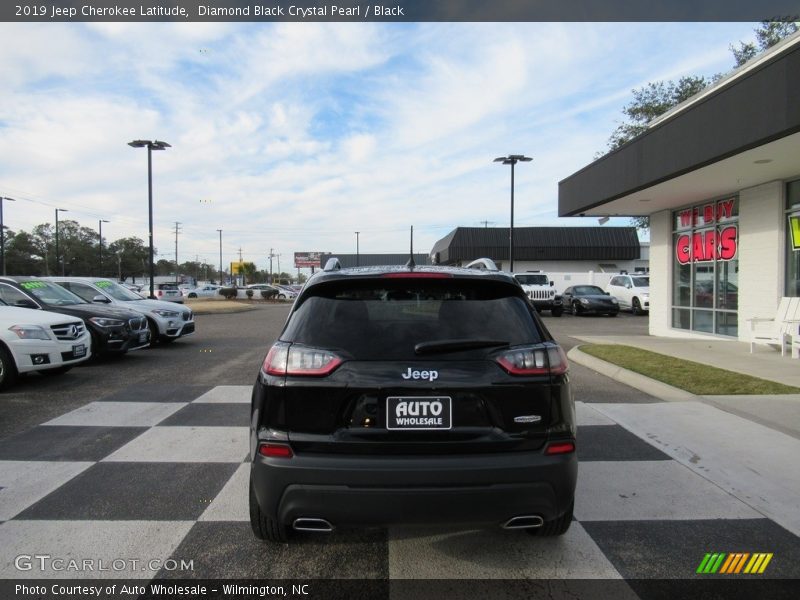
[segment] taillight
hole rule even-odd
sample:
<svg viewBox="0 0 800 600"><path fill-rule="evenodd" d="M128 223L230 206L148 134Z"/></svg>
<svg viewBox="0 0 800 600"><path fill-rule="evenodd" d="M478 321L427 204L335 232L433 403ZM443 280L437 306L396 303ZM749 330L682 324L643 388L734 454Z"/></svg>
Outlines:
<svg viewBox="0 0 800 600"><path fill-rule="evenodd" d="M560 346L540 346L514 349L502 353L494 359L511 375L539 375L546 374L557 375L565 373L568 368L567 358Z"/></svg>
<svg viewBox="0 0 800 600"><path fill-rule="evenodd" d="M290 446L284 444L262 443L259 447L259 454L267 457L278 458L293 458L293 452Z"/></svg>
<svg viewBox="0 0 800 600"><path fill-rule="evenodd" d="M279 342L272 346L265 359L263 369L267 374L279 376L291 375L296 376L325 376L330 374L343 362L341 358L326 350Z"/></svg>
<svg viewBox="0 0 800 600"><path fill-rule="evenodd" d="M545 451L545 455L551 455L566 454L571 453L575 451L575 446L574 442L558 442L550 443L547 447Z"/></svg>
<svg viewBox="0 0 800 600"><path fill-rule="evenodd" d="M158 290L156 294L157 296L161 296L163 295L163 291L162 290Z"/></svg>

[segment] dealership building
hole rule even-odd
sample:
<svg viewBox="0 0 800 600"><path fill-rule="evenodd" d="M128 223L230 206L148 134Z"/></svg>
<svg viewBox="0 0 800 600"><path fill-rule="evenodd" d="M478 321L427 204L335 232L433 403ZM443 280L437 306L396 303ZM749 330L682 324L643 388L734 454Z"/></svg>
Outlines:
<svg viewBox="0 0 800 600"><path fill-rule="evenodd" d="M800 296L800 32L763 53L713 85L651 122L646 132L560 182L559 187L559 216L650 216L650 333L658 336L707 337L748 340L747 319L754 317L774 317L781 296Z"/></svg>
<svg viewBox="0 0 800 600"><path fill-rule="evenodd" d="M605 286L613 275L623 271L645 273L649 270L648 243L639 241L635 227L608 227L604 226L582 227L540 226L540 227L514 227L514 272L539 271L548 273L559 291L570 285L588 283ZM463 266L478 258L491 258L501 270L509 267L509 227L488 228L474 227L458 227L435 243L431 251L431 263L448 265Z"/></svg>

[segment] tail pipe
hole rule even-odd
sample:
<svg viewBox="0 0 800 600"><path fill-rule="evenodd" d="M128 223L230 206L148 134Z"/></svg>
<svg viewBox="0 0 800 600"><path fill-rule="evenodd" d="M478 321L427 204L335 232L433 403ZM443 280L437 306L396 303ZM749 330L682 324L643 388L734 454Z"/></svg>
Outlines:
<svg viewBox="0 0 800 600"><path fill-rule="evenodd" d="M301 518L296 518L293 523L293 529L297 531L316 532L320 532L329 533L334 529L333 525L327 520L320 518L309 518L303 517Z"/></svg>
<svg viewBox="0 0 800 600"><path fill-rule="evenodd" d="M514 517L505 522L502 526L503 529L528 529L541 527L543 525L544 521L542 517L537 515L525 515Z"/></svg>

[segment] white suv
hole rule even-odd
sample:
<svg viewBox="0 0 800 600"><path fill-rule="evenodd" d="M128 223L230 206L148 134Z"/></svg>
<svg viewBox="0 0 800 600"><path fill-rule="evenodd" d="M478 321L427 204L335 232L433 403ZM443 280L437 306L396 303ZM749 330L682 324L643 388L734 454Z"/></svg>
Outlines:
<svg viewBox="0 0 800 600"><path fill-rule="evenodd" d="M10 387L20 374L36 371L46 374L56 375L65 373L75 365L86 360L90 357L91 338L83 320L63 314L25 308L21 308L9 306L0 300L0 390Z"/></svg>
<svg viewBox="0 0 800 600"><path fill-rule="evenodd" d="M649 275L641 274L620 274L613 277L607 286L605 291L617 298L621 309L630 309L635 316L649 311Z"/></svg>

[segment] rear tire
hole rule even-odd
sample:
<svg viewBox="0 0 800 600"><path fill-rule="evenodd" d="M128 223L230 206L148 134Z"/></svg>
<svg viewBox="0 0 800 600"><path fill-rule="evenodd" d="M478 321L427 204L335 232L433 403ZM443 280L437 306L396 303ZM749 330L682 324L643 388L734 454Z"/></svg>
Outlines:
<svg viewBox="0 0 800 600"><path fill-rule="evenodd" d="M274 543L284 543L288 542L288 534L287 527L276 519L263 513L258 503L251 480L249 488L249 508L251 528L256 538Z"/></svg>
<svg viewBox="0 0 800 600"><path fill-rule="evenodd" d="M4 390L12 386L17 380L18 374L14 360L9 351L4 346L0 345L0 391Z"/></svg>
<svg viewBox="0 0 800 600"><path fill-rule="evenodd" d="M574 498L567 511L561 516L553 520L545 522L541 527L526 529L527 533L533 536L540 537L549 537L560 536L566 533L570 526L573 518L574 502Z"/></svg>
<svg viewBox="0 0 800 600"><path fill-rule="evenodd" d="M637 316L641 315L643 311L642 311L640 302L638 298L633 298L632 303L632 314L636 316Z"/></svg>

